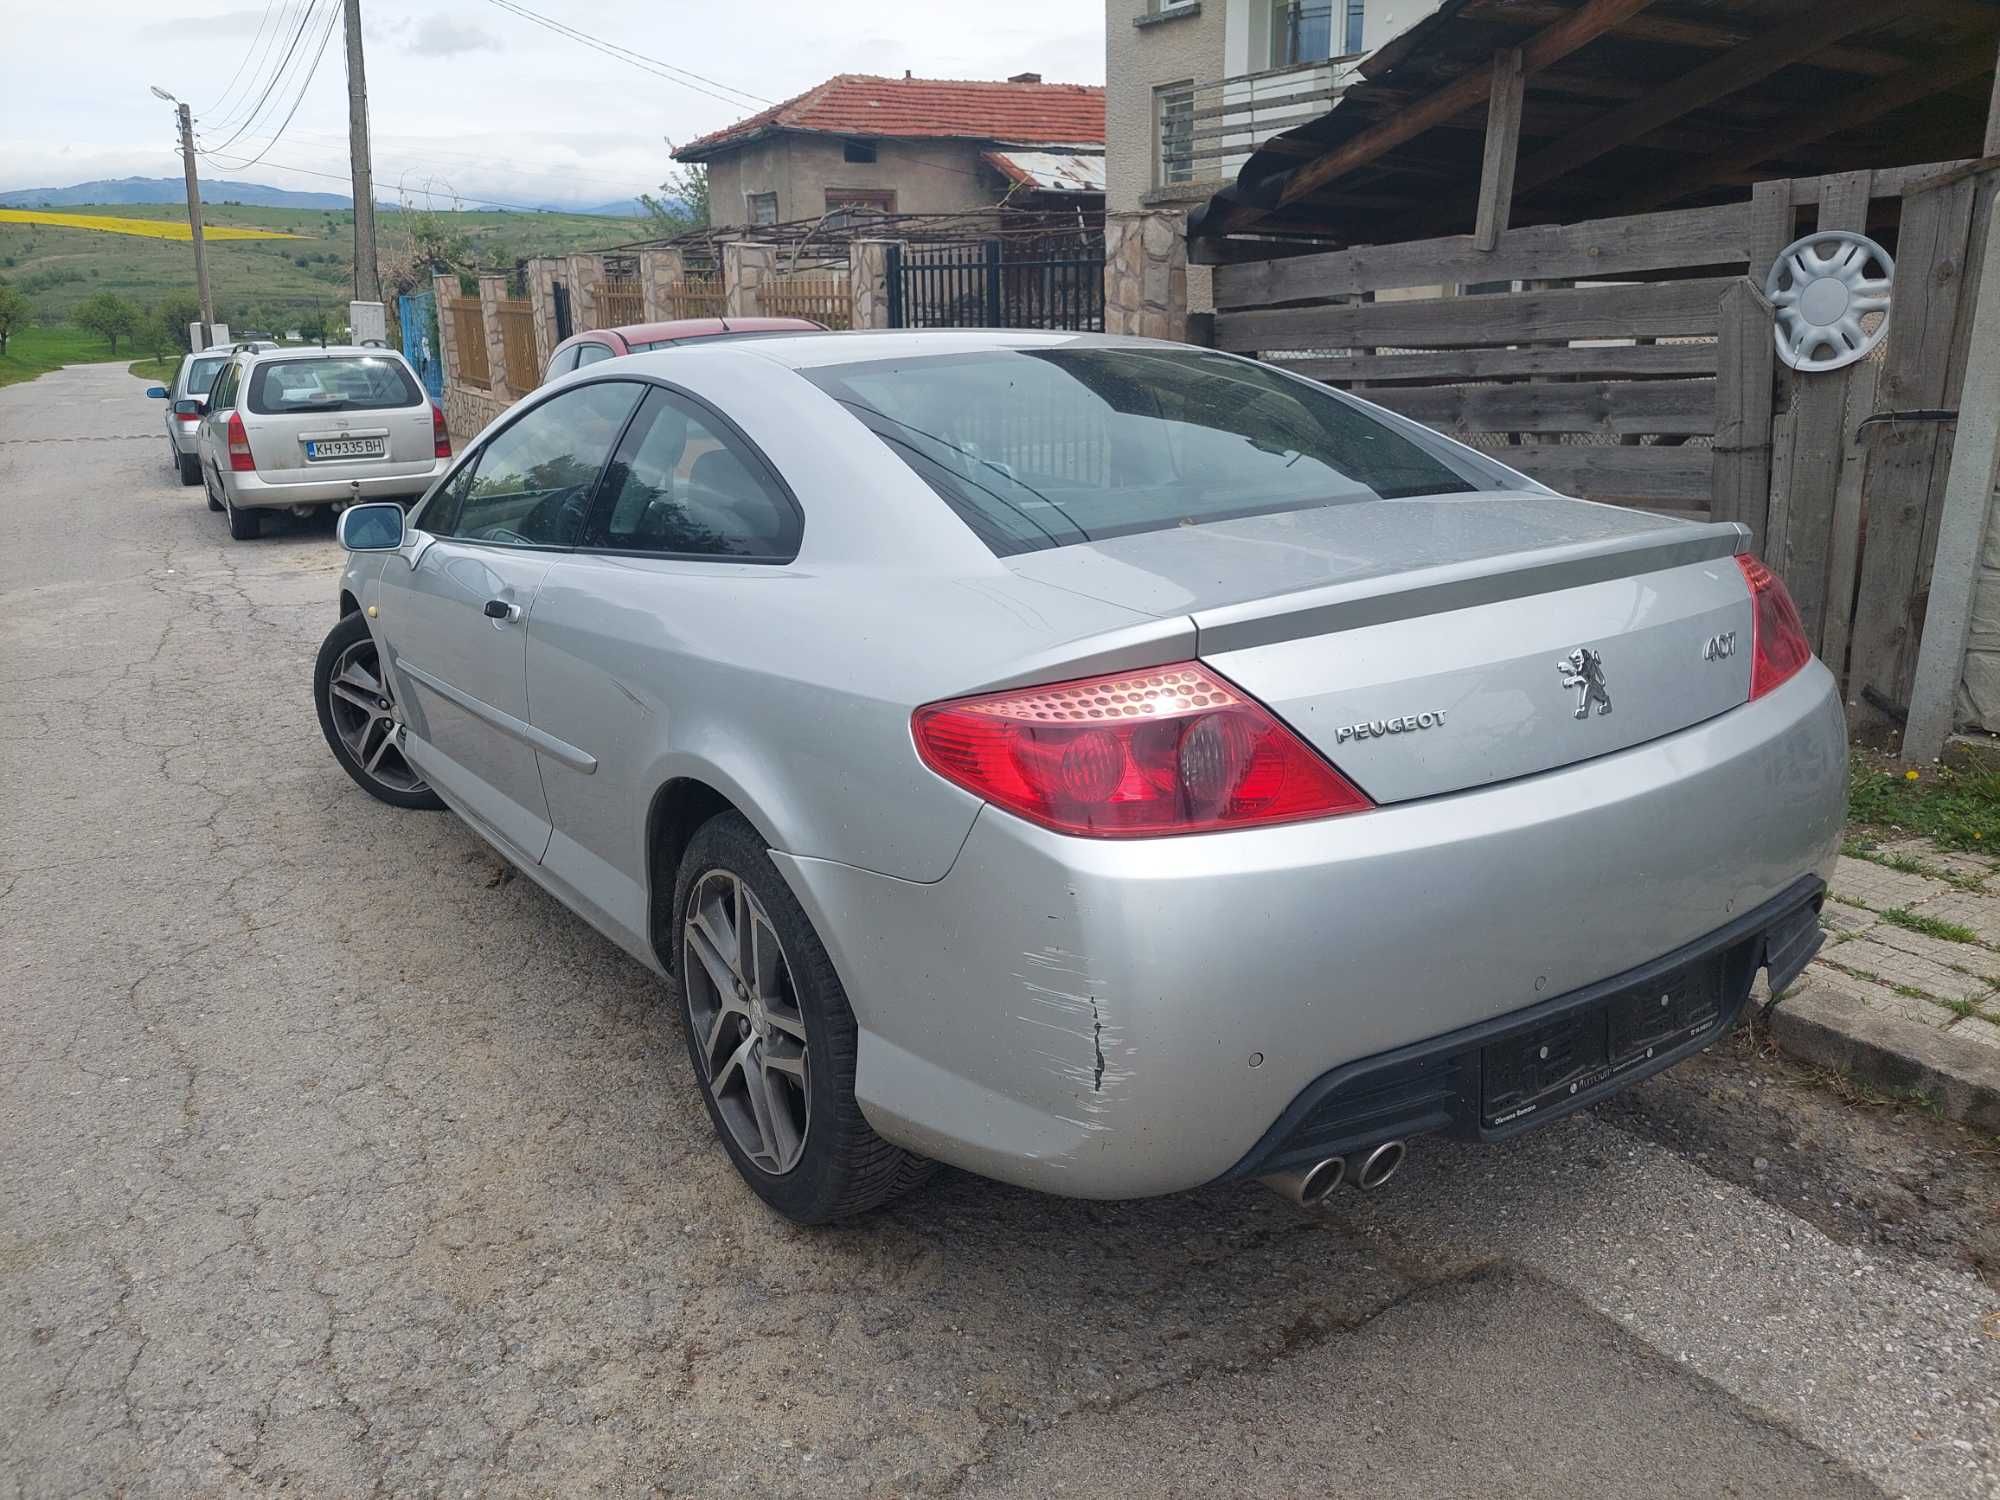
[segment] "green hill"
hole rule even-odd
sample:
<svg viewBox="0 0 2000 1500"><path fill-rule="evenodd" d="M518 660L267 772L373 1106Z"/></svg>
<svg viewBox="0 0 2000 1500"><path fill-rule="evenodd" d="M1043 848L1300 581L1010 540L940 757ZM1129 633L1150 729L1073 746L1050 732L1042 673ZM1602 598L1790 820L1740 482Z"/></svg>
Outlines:
<svg viewBox="0 0 2000 1500"><path fill-rule="evenodd" d="M212 242L208 245L209 270L218 317L237 327L259 326L346 301L350 294L353 235L351 210L255 207L224 203L204 207L206 223L276 229L310 237L304 240ZM29 298L38 324L64 323L77 303L100 291L111 291L147 307L169 293L193 291L192 251L187 243L38 225L0 224L0 276ZM642 236L648 231L642 222L585 215L499 211L468 211L436 215L469 242L473 261L483 267L508 268L517 258L607 247ZM66 205L64 210L143 219L181 219L185 206L144 204ZM377 216L379 246L386 261L410 243L410 228L402 211L383 210Z"/></svg>

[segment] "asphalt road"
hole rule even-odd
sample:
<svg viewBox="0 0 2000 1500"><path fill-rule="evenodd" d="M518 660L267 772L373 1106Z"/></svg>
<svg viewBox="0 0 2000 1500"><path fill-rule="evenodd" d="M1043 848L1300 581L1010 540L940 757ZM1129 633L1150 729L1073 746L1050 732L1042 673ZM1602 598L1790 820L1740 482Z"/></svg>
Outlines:
<svg viewBox="0 0 2000 1500"><path fill-rule="evenodd" d="M1390 1189L1308 1216L1251 1185L1119 1206L1044 1199L949 1172L892 1212L831 1232L788 1229L741 1189L709 1134L664 989L444 814L401 814L365 799L324 751L308 696L311 658L333 615L336 546L324 522L241 544L167 469L157 406L119 366L72 369L0 393L0 1478L11 1494L481 1493L1551 1496L2000 1495L2000 1298L1950 1241L1888 1219L1927 1213L1922 1189L1872 1208L1882 1159L1930 1163L1960 1212L1991 1215L2000 1162L1918 1118L1805 1098L1795 1080L1686 1070L1628 1097L1612 1122L1582 1116L1502 1150L1422 1143ZM1793 1165L1750 1167L1737 1109L1764 1089Z"/></svg>

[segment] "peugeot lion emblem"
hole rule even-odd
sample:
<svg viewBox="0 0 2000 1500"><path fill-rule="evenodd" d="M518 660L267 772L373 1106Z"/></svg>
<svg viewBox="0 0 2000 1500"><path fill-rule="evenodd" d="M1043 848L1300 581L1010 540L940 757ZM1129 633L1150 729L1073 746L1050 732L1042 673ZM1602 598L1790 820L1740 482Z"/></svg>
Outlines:
<svg viewBox="0 0 2000 1500"><path fill-rule="evenodd" d="M1564 687L1575 689L1578 695L1573 717L1580 720L1587 718L1594 703L1600 717L1612 712L1612 705L1604 677L1602 659L1597 652L1587 647L1578 646L1556 664Z"/></svg>

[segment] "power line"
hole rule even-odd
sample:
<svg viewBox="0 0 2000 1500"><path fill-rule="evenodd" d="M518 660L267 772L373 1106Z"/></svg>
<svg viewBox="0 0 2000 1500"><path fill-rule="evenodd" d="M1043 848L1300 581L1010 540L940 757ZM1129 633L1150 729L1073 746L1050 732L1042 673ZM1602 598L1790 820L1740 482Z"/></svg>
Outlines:
<svg viewBox="0 0 2000 1500"><path fill-rule="evenodd" d="M318 46L311 63L305 70L283 121L258 154L236 165L228 166L226 170L242 170L261 161L283 136L297 112L322 60L336 21L340 19L340 12L329 5L327 13L328 19L321 33ZM206 159L217 160L215 154L204 147L199 153Z"/></svg>
<svg viewBox="0 0 2000 1500"><path fill-rule="evenodd" d="M769 105L774 102L764 97L607 41L540 14L510 0L488 0L495 6L614 58L741 110L746 100L755 105Z"/></svg>
<svg viewBox="0 0 2000 1500"><path fill-rule="evenodd" d="M570 210L554 209L545 206L527 205L473 197L451 190L451 197L457 202L504 210L540 214L554 214L572 217L606 217L595 215L583 215ZM307 168L293 164L271 161L263 163L277 170L346 183L351 181L349 174ZM633 215L628 218L637 219L644 216Z"/></svg>
<svg viewBox="0 0 2000 1500"><path fill-rule="evenodd" d="M263 39L277 5L277 0L267 0L258 30L216 102L201 113L206 114L219 110L228 99L238 79L242 77L251 55L256 52L258 42Z"/></svg>
<svg viewBox="0 0 2000 1500"><path fill-rule="evenodd" d="M303 38L322 0L308 0L292 39L279 64L255 102L248 115L229 138L213 148L203 148L203 155L210 150L225 151L236 141L248 133L262 116L269 100L289 70Z"/></svg>

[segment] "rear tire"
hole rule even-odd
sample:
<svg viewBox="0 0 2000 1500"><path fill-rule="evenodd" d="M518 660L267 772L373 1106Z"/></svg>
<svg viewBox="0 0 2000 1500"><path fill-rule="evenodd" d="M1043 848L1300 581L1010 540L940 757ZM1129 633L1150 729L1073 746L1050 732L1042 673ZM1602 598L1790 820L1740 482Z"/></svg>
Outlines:
<svg viewBox="0 0 2000 1500"><path fill-rule="evenodd" d="M237 508L224 497L223 507L227 514L230 533L233 540L242 541L255 540L261 536L261 514L253 509Z"/></svg>
<svg viewBox="0 0 2000 1500"><path fill-rule="evenodd" d="M204 482L198 456L182 454L176 448L176 463L181 484L190 487Z"/></svg>
<svg viewBox="0 0 2000 1500"><path fill-rule="evenodd" d="M795 1224L816 1225L867 1212L921 1185L934 1165L881 1139L863 1118L854 1094L857 1025L827 952L753 826L732 811L712 818L695 833L680 864L675 890L673 932L689 1054L713 1127L742 1178L769 1206ZM781 1059L796 1047L804 1076L803 1098L779 1084L764 1098L793 1108L784 1119L783 1161L757 1161L752 1151L774 1143L747 1101L751 1067L761 1068L766 1049ZM738 891L736 928L755 931L746 965L741 940L716 942L729 894ZM730 999L713 964L704 963L690 950L690 942L702 942L736 978L757 971ZM770 990L778 999L770 1008L757 1000L754 1023L741 1009L745 996ZM716 1076L725 1080L729 1114L711 1081ZM777 942L776 964L761 945L774 934ZM688 921L697 891L705 908ZM801 1024L806 1035L802 1046L791 1039ZM739 955L734 965L723 950L731 948Z"/></svg>

